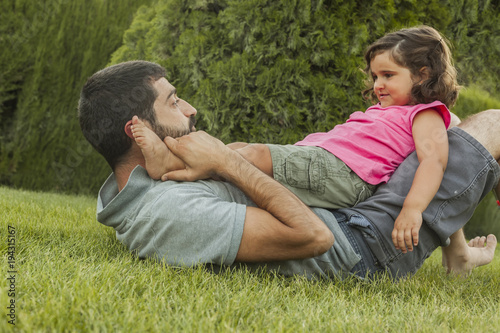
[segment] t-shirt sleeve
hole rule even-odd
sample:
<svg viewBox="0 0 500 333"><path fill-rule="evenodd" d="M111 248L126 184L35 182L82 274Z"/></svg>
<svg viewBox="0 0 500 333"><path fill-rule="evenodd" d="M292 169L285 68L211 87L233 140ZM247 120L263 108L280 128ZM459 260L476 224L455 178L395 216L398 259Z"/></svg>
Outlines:
<svg viewBox="0 0 500 333"><path fill-rule="evenodd" d="M411 124L413 124L414 117L420 112L425 110L432 109L436 110L441 116L443 119L446 128L447 130L451 122L451 115L449 109L443 103L439 101L435 101L435 102L428 104L419 104L415 106L411 113L410 120L411 118Z"/></svg>
<svg viewBox="0 0 500 333"><path fill-rule="evenodd" d="M198 264L204 264L231 265L234 261L240 245L246 212L246 205L230 201L230 196L216 193L213 188L201 185L191 186L171 186L158 197L148 210L148 216L144 216L144 220L149 226L143 229L149 234L148 245L141 248L142 256L147 257L152 256L170 265L179 266L192 266Z"/></svg>

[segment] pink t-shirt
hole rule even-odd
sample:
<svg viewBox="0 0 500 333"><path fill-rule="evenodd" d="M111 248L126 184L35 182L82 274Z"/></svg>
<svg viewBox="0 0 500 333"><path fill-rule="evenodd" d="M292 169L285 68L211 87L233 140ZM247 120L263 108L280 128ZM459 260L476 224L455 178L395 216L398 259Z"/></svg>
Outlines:
<svg viewBox="0 0 500 333"><path fill-rule="evenodd" d="M330 152L342 160L348 166L362 179L366 182L375 185L383 182L387 182L392 174L408 155L415 150L415 146L412 134L412 125L414 117L418 112L432 108L439 112L443 118L446 128L450 125L451 117L448 109L442 102L436 101L428 104L382 107L378 104L369 108L364 112L357 111L351 114L347 122L336 126L329 132L314 133L309 135L303 140L295 144L302 146L315 146L320 147Z"/></svg>

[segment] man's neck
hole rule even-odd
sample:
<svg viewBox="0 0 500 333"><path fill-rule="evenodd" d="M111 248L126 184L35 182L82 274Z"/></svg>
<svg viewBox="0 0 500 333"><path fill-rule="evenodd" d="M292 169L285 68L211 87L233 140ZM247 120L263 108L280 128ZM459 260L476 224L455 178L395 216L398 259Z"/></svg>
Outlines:
<svg viewBox="0 0 500 333"><path fill-rule="evenodd" d="M144 160L131 160L121 164L115 168L114 172L116 179L118 187L119 192L120 191L124 188L127 183L131 173L138 165L145 167L145 165Z"/></svg>

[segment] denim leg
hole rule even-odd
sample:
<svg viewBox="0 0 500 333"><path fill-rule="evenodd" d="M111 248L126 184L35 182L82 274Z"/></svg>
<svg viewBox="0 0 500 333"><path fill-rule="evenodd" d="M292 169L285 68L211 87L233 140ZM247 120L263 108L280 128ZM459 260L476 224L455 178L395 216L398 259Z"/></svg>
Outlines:
<svg viewBox="0 0 500 333"><path fill-rule="evenodd" d="M353 268L350 273L362 278L371 278L384 270L378 263L369 247L368 247L360 230L358 230L359 226L353 226L349 221L346 215L335 212L334 214L337 220L339 225L356 253L362 258Z"/></svg>

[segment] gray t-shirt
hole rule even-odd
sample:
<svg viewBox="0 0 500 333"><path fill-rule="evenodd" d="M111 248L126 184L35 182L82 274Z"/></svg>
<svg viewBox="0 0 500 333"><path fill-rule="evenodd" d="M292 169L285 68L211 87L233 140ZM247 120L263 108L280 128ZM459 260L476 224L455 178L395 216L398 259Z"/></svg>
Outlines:
<svg viewBox="0 0 500 333"><path fill-rule="evenodd" d="M154 258L174 266L192 266L198 264L233 265L240 245L247 206L256 206L244 193L230 183L214 181L180 182L169 181L165 182L152 180L147 174L146 170L139 166L132 171L126 186L119 193L114 173L109 177L100 190L97 205L97 218L99 222L116 230L117 239L141 258ZM312 210L321 218L334 234L335 242L331 249L322 255L307 259L251 264L245 264L251 269L265 268L286 275L300 274L309 277L340 275L351 270L359 259L332 214L326 210L316 208Z"/></svg>

